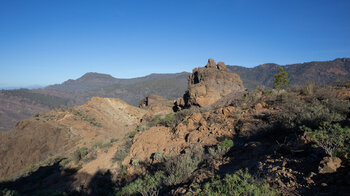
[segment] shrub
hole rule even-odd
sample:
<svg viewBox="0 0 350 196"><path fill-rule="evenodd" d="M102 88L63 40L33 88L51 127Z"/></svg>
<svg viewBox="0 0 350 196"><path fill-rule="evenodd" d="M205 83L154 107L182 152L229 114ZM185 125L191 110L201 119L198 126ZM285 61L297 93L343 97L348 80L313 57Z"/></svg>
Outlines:
<svg viewBox="0 0 350 196"><path fill-rule="evenodd" d="M182 121L184 125L188 125L189 123L189 121L187 120L183 120L185 121Z"/></svg>
<svg viewBox="0 0 350 196"><path fill-rule="evenodd" d="M37 190L39 191L35 191L32 195L33 196L64 196L68 195L68 194L56 191L50 190Z"/></svg>
<svg viewBox="0 0 350 196"><path fill-rule="evenodd" d="M77 163L85 157L88 153L88 148L86 147L80 147L82 148L78 148L73 154L73 159L75 162L76 163Z"/></svg>
<svg viewBox="0 0 350 196"><path fill-rule="evenodd" d="M138 132L142 132L150 128L146 125L142 125L140 126L135 130Z"/></svg>
<svg viewBox="0 0 350 196"><path fill-rule="evenodd" d="M304 95L308 96L313 95L315 87L315 84L311 83L309 84L308 84L301 88L301 94Z"/></svg>
<svg viewBox="0 0 350 196"><path fill-rule="evenodd" d="M87 162L97 159L97 152L95 151L93 151L89 153L82 159L84 162Z"/></svg>
<svg viewBox="0 0 350 196"><path fill-rule="evenodd" d="M342 149L347 150L349 144L345 143L350 140L350 130L348 127L344 128L341 127L338 123L334 124L332 124L328 122L322 122L318 129L314 130L305 126L302 126L301 129L305 131L309 134L310 134L312 139L319 147L323 148L328 155L333 156L335 151L340 150Z"/></svg>
<svg viewBox="0 0 350 196"><path fill-rule="evenodd" d="M192 111L189 109L185 109L180 111L179 111L174 114L175 120L176 122L180 122L184 120L186 117L192 114Z"/></svg>
<svg viewBox="0 0 350 196"><path fill-rule="evenodd" d="M113 163L118 162L122 162L126 157L129 153L130 152L130 148L132 144L131 141L126 141L124 145L118 147L116 152L113 157L112 160Z"/></svg>
<svg viewBox="0 0 350 196"><path fill-rule="evenodd" d="M265 195L273 196L274 195L278 195L278 192L269 188L268 185L257 181L246 171L240 170L231 175L227 174L222 180L218 177L212 177L211 181L205 184L201 192L200 190L199 195L210 195L214 196L227 195Z"/></svg>
<svg viewBox="0 0 350 196"><path fill-rule="evenodd" d="M328 121L328 122L339 121L345 120L349 114L350 102L342 99L338 98L336 94L329 89L322 88L324 89L315 89L312 95L303 97L297 96L296 92L290 92L279 101L274 103L277 104L281 111L276 117L283 127L288 128L292 128L297 127L303 125L313 128L317 128L321 122Z"/></svg>
<svg viewBox="0 0 350 196"><path fill-rule="evenodd" d="M132 160L132 164L135 168L136 167L140 165L140 160L139 159L136 159Z"/></svg>
<svg viewBox="0 0 350 196"><path fill-rule="evenodd" d="M214 164L214 160L217 160L222 159L222 158L229 150L234 144L233 141L226 138L220 144L215 147L210 147L208 150L209 155L208 160L209 164Z"/></svg>
<svg viewBox="0 0 350 196"><path fill-rule="evenodd" d="M149 122L147 124L148 127L152 127L155 126L160 123L161 119L160 115L155 115L157 116L153 116L155 117Z"/></svg>
<svg viewBox="0 0 350 196"><path fill-rule="evenodd" d="M169 185L177 185L179 184L188 182L188 181L194 172L198 168L199 162L200 164L203 160L204 150L201 146L191 146L186 153L173 158L167 159L165 163L165 169L168 174L168 179L167 177L166 183Z"/></svg>
<svg viewBox="0 0 350 196"><path fill-rule="evenodd" d="M133 195L140 194L144 196L158 195L161 187L165 178L164 172L158 171L153 175L145 174L147 175L142 178L141 177L137 179L133 182L129 184L122 188L120 192L117 193L117 195Z"/></svg>
<svg viewBox="0 0 350 196"><path fill-rule="evenodd" d="M234 144L232 140L225 138L225 139L219 146L219 148L224 149L222 150L228 151Z"/></svg>
<svg viewBox="0 0 350 196"><path fill-rule="evenodd" d="M103 142L101 141L97 141L92 144L92 148L102 148L103 146Z"/></svg>
<svg viewBox="0 0 350 196"><path fill-rule="evenodd" d="M174 126L175 122L175 118L173 114L168 114L164 117L166 118L161 119L159 123L159 124L167 127L171 127Z"/></svg>
<svg viewBox="0 0 350 196"><path fill-rule="evenodd" d="M154 155L154 159L157 161L161 161L165 158L164 157L163 153L158 151L158 153L157 151Z"/></svg>
<svg viewBox="0 0 350 196"><path fill-rule="evenodd" d="M62 160L59 162L59 165L64 168L66 168L69 164L71 161L71 159L66 158Z"/></svg>
<svg viewBox="0 0 350 196"><path fill-rule="evenodd" d="M129 138L132 138L139 132L136 130L133 131L129 133Z"/></svg>
<svg viewBox="0 0 350 196"><path fill-rule="evenodd" d="M3 196L19 196L20 195L17 191L8 189L5 188L5 189L0 190L0 195Z"/></svg>

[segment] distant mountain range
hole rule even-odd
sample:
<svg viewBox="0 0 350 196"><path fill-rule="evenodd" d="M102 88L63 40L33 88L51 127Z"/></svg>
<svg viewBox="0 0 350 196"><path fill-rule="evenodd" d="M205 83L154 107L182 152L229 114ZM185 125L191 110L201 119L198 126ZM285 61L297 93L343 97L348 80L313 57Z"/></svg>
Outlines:
<svg viewBox="0 0 350 196"><path fill-rule="evenodd" d="M322 85L331 84L337 81L350 78L350 58L339 58L332 61L319 61L309 62L298 64L286 65L282 67L287 71L291 86L292 85L302 85L308 83L314 83L318 85ZM244 83L245 87L251 90L256 88L259 85L263 85L272 88L273 78L278 69L281 65L270 63L266 64L260 65L253 68L247 68L239 66L228 66L229 70L238 74L239 74Z"/></svg>
<svg viewBox="0 0 350 196"><path fill-rule="evenodd" d="M136 107L142 99L150 94L158 94L169 99L175 99L182 96L187 88L187 80L189 73L184 72L173 74L153 74L143 77L128 79L119 79L107 74L93 73L87 73L81 77L75 80L70 79L60 84L51 85L41 89L28 90L28 89L0 90L0 131L10 130L15 122L28 118L53 108L70 107L83 104L92 97L112 97L119 98ZM290 79L290 84L295 85L301 85L312 82L318 85L332 84L337 81L350 78L350 58L339 58L332 61L314 62L288 65L282 66L287 72ZM248 90L253 90L259 85L263 85L269 88L272 88L273 77L280 65L269 63L252 68L247 68L239 66L227 66L230 71L239 74L245 86Z"/></svg>

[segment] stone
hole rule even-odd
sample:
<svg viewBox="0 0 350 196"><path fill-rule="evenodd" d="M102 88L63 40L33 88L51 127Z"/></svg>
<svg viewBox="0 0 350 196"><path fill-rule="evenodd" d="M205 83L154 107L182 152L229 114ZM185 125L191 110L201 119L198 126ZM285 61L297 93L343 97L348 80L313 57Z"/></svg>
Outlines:
<svg viewBox="0 0 350 196"><path fill-rule="evenodd" d="M216 64L214 60L210 58L209 57L208 62L206 66L206 68L216 68Z"/></svg>
<svg viewBox="0 0 350 196"><path fill-rule="evenodd" d="M227 69L227 68L224 62L218 62L217 67L218 69L222 71L226 71Z"/></svg>
<svg viewBox="0 0 350 196"><path fill-rule="evenodd" d="M336 172L339 167L341 166L341 162L342 162L340 158L336 157L325 157L320 163L319 167L318 168L320 174L332 173Z"/></svg>

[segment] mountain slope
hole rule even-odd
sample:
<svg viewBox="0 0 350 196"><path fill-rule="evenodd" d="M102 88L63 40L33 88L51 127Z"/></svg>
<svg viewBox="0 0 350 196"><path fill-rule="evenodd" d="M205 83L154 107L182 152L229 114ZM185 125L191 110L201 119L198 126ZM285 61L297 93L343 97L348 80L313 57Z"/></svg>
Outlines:
<svg viewBox="0 0 350 196"><path fill-rule="evenodd" d="M115 97L124 100L128 103L135 106L139 105L140 101L147 96L151 94L158 94L168 99L175 99L183 95L187 88L187 81L188 73L180 73L182 74L169 75L163 79L158 79L160 78L154 79L148 78L148 80L140 81L133 83L125 85L126 84L118 84L110 86L104 87L94 90L86 92L84 96L88 98L95 96L106 97Z"/></svg>
<svg viewBox="0 0 350 196"><path fill-rule="evenodd" d="M308 83L314 83L318 85L322 85L331 84L339 80L343 79L350 78L350 58L339 58L332 61L314 62L310 62L299 64L286 65L282 67L287 71L290 81L290 85L302 85ZM236 73L240 75L244 83L245 87L251 90L256 88L259 85L263 85L269 87L273 87L272 83L274 76L278 69L281 65L271 63L267 63L253 68L247 68L239 66L228 66L229 70Z"/></svg>
<svg viewBox="0 0 350 196"><path fill-rule="evenodd" d="M0 156L6 158L0 160L0 179L14 177L24 172L34 164L42 163L51 158L62 156L67 156L79 147L85 146L90 147L95 142L100 141L104 142L112 138L119 138L135 128L146 111L129 105L119 99L107 98L93 98L84 105L68 109L53 110L43 114L38 115L34 118L28 119L17 123L14 128L10 131L0 133Z"/></svg>
<svg viewBox="0 0 350 196"><path fill-rule="evenodd" d="M88 73L76 80L68 80L62 84L49 86L45 89L27 90L29 89L9 90L4 90L0 91L0 132L10 130L17 121L32 117L36 114L44 112L54 108L66 108L82 104L96 96L103 97L110 97L119 98L134 106L138 106L141 100L150 94L159 94L169 99L174 99L183 95L187 86L187 78L189 73L184 72L175 74L152 74L144 77L131 79L117 79L105 74L92 73Z"/></svg>
<svg viewBox="0 0 350 196"><path fill-rule="evenodd" d="M81 77L75 80L70 79L66 81L61 84L57 84L48 86L44 89L51 90L67 92L84 92L97 89L104 87L118 84L122 85L126 85L143 82L157 80L162 80L176 77L180 76L189 75L185 72L172 74L151 74L144 77L135 78L127 79L121 79L115 78L110 75L106 74L94 73L90 72L85 74Z"/></svg>

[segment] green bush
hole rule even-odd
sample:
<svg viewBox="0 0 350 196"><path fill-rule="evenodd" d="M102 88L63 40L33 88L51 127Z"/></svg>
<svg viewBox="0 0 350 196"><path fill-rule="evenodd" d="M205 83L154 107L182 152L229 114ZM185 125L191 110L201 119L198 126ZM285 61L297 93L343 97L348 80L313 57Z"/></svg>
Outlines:
<svg viewBox="0 0 350 196"><path fill-rule="evenodd" d="M154 159L157 161L161 161L165 158L164 157L163 153L158 151L158 153L157 151L154 155Z"/></svg>
<svg viewBox="0 0 350 196"><path fill-rule="evenodd" d="M131 141L126 141L124 145L122 147L122 145L118 147L116 152L112 158L112 162L114 163L117 162L121 162L126 158L130 151L131 145L132 145Z"/></svg>
<svg viewBox="0 0 350 196"><path fill-rule="evenodd" d="M225 195L229 196L252 195L260 196L261 195L267 195L271 196L278 195L278 191L270 189L268 185L257 181L246 171L240 170L231 175L227 174L222 180L218 177L212 177L211 181L205 184L201 191L199 191L199 195L205 195L218 196Z"/></svg>
<svg viewBox="0 0 350 196"><path fill-rule="evenodd" d="M73 159L75 162L76 163L77 163L85 157L88 153L88 148L86 147L80 147L82 148L78 148L73 154Z"/></svg>
<svg viewBox="0 0 350 196"><path fill-rule="evenodd" d="M229 150L234 144L233 141L226 138L220 143L220 144L214 147L210 147L208 150L209 156L207 158L208 163L210 164L214 164L215 162L215 160L219 160L223 158L223 157Z"/></svg>
<svg viewBox="0 0 350 196"><path fill-rule="evenodd" d="M135 195L140 194L144 196L157 195L159 194L159 191L165 179L165 175L162 171L158 171L153 175L145 174L147 175L142 178L141 177L137 179L133 182L127 185L120 190L117 194L118 195Z"/></svg>
<svg viewBox="0 0 350 196"><path fill-rule="evenodd" d="M168 114L164 117L166 118L161 119L159 123L159 124L167 127L171 127L174 126L175 122L175 118L173 114Z"/></svg>
<svg viewBox="0 0 350 196"><path fill-rule="evenodd" d="M314 141L319 147L323 148L328 155L333 156L335 152L341 150L346 150L345 151L349 149L349 143L347 143L350 139L350 128L347 127L343 128L337 123L336 124L332 124L328 122L324 122L318 127L319 128L314 130L305 126L302 126L301 129L305 131L309 134L311 135L312 141Z"/></svg>
<svg viewBox="0 0 350 196"><path fill-rule="evenodd" d="M129 138L132 138L139 132L136 130L133 131L129 133Z"/></svg>
<svg viewBox="0 0 350 196"><path fill-rule="evenodd" d="M17 191L8 189L5 188L5 189L0 190L0 195L3 196L19 196L20 195Z"/></svg>
<svg viewBox="0 0 350 196"><path fill-rule="evenodd" d="M59 165L64 168L68 167L70 162L73 161L71 159L67 158L64 159L59 162Z"/></svg>
<svg viewBox="0 0 350 196"><path fill-rule="evenodd" d="M149 122L147 124L148 127L152 127L158 125L159 124L161 120L161 116L159 115L155 115L157 116L153 116L155 117Z"/></svg>
<svg viewBox="0 0 350 196"><path fill-rule="evenodd" d="M219 148L224 149L222 150L228 151L234 144L232 140L225 138L225 139L219 146Z"/></svg>
<svg viewBox="0 0 350 196"><path fill-rule="evenodd" d="M180 155L173 158L167 158L166 162L165 163L165 169L168 175L168 177L166 181L167 185L177 185L182 183L186 183L197 169L199 164L203 161L204 149L200 146L191 146L185 154Z"/></svg>
<svg viewBox="0 0 350 196"><path fill-rule="evenodd" d="M101 141L97 141L92 144L92 148L102 148L104 143Z"/></svg>
<svg viewBox="0 0 350 196"><path fill-rule="evenodd" d="M132 164L134 167L138 167L140 164L140 160L138 159L134 159L133 161L132 159Z"/></svg>
<svg viewBox="0 0 350 196"><path fill-rule="evenodd" d="M290 92L279 101L274 102L275 105L280 108L280 113L277 114L276 117L283 127L288 128L294 128L303 125L313 128L317 128L323 121L333 122L345 120L350 113L350 102L347 100L343 100L337 96L335 92L330 89L326 88L320 88L318 89L313 89L313 93L309 96L300 97L297 92Z"/></svg>
<svg viewBox="0 0 350 196"><path fill-rule="evenodd" d="M68 195L68 194L56 191L50 190L40 190L36 191L32 194L30 195L35 196L64 196Z"/></svg>

